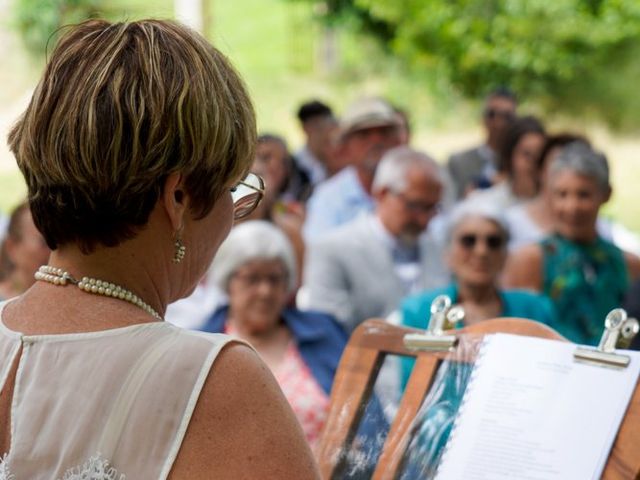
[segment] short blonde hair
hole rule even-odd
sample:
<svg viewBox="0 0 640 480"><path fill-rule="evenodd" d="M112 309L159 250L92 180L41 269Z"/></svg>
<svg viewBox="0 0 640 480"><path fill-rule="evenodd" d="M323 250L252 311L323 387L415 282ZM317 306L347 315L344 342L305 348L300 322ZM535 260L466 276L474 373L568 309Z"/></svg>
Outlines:
<svg viewBox="0 0 640 480"><path fill-rule="evenodd" d="M9 134L9 145L27 182L29 199L34 220L51 249L75 241L84 252L91 252L97 245L114 246L131 237L145 224L162 191L167 176L175 172L182 174L186 192L191 198L193 215L199 219L209 212L220 195L248 170L253 159L256 135L254 110L244 84L228 60L197 33L176 22L155 20L120 23L91 20L73 27L60 39L27 109Z"/></svg>

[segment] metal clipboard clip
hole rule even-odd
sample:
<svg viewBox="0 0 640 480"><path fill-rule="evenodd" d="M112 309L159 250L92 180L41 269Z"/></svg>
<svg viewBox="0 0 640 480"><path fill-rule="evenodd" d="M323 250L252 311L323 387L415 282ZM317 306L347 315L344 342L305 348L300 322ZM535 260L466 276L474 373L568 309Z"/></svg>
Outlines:
<svg viewBox="0 0 640 480"><path fill-rule="evenodd" d="M444 351L453 348L457 343L457 335L445 335L443 330L449 330L455 328L458 323L464 319L464 309L458 305L452 306L452 301L447 295L440 295L433 300L430 309L430 318L427 330L423 333L416 333L406 334L403 339L404 345L408 348L419 350L438 351Z"/></svg>
<svg viewBox="0 0 640 480"><path fill-rule="evenodd" d="M597 348L577 347L573 357L577 361L604 366L620 368L626 368L630 361L630 356L614 352L616 348L627 348L640 329L640 325L637 319L633 318L628 318L627 313L624 309L619 308L612 310L606 317L605 322L605 330Z"/></svg>

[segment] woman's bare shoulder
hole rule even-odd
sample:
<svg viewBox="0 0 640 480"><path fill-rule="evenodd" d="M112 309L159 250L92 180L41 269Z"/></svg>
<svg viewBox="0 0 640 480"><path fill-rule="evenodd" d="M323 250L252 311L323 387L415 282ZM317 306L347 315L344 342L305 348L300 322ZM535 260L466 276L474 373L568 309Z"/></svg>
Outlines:
<svg viewBox="0 0 640 480"><path fill-rule="evenodd" d="M509 254L502 279L504 287L509 288L520 288L541 291L543 282L542 273L543 252L540 244L531 244L524 246Z"/></svg>
<svg viewBox="0 0 640 480"><path fill-rule="evenodd" d="M631 279L633 281L640 278L640 257L634 254L625 251L624 254L625 261L629 272L629 276Z"/></svg>
<svg viewBox="0 0 640 480"><path fill-rule="evenodd" d="M319 478L313 457L302 432L293 413L271 373L255 352L243 344L231 343L222 350L213 365L203 388L177 458L170 475L171 479L208 479L281 478L314 479Z"/></svg>

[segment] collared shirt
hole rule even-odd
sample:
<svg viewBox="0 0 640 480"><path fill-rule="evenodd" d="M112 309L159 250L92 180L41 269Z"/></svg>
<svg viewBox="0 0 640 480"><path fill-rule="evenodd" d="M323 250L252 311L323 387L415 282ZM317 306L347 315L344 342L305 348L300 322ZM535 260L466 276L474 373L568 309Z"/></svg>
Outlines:
<svg viewBox="0 0 640 480"><path fill-rule="evenodd" d="M478 152L479 156L485 160L485 164L482 170L482 176L489 181L493 179L497 173L497 164L496 166L497 158L496 154L487 144L483 144L478 148Z"/></svg>
<svg viewBox="0 0 640 480"><path fill-rule="evenodd" d="M298 151L294 156L295 160L299 167L307 172L311 181L314 186L327 178L327 174L326 167L310 150L306 144L305 146Z"/></svg>
<svg viewBox="0 0 640 480"><path fill-rule="evenodd" d="M315 240L339 226L344 224L363 214L372 213L376 207L373 198L364 190L354 167L350 166L344 169L318 186L309 200L307 206L307 215L303 230L305 241L310 242Z"/></svg>
<svg viewBox="0 0 640 480"><path fill-rule="evenodd" d="M414 245L404 245L385 228L378 216L372 215L369 218L370 225L373 233L390 251L395 273L402 283L404 287L404 294L406 295L417 292L419 288L420 266L420 251L417 243Z"/></svg>

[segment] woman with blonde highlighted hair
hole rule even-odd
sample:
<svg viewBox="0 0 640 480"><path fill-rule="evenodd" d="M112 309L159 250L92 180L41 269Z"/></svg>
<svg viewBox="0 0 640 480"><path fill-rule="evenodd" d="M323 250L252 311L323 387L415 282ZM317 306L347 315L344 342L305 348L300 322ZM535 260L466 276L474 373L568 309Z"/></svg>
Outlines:
<svg viewBox="0 0 640 480"><path fill-rule="evenodd" d="M317 478L317 471L297 421L268 369L250 347L226 336L187 332L162 321L167 304L192 292L235 220L251 212L261 198L263 184L257 176L245 175L251 165L256 136L254 111L242 81L226 58L196 33L175 22L150 20L117 24L93 19L69 29L59 42L24 114L10 132L9 143L26 180L33 219L52 251L49 263L38 270L35 284L23 295L0 305L0 456L0 479L64 478L97 480L119 478L158 479Z"/></svg>

